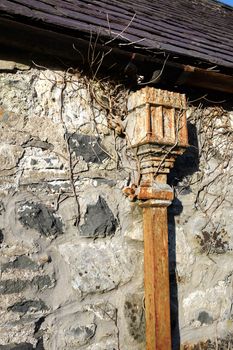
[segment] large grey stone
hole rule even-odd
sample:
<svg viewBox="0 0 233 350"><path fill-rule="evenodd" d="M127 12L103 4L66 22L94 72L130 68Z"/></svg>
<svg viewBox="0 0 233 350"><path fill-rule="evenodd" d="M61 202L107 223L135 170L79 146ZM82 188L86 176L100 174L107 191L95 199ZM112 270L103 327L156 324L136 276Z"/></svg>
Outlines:
<svg viewBox="0 0 233 350"><path fill-rule="evenodd" d="M36 263L26 256L20 256L15 259L15 260L5 264L2 266L1 270L4 271L8 269L23 269L34 270L34 271L38 270L39 266Z"/></svg>
<svg viewBox="0 0 233 350"><path fill-rule="evenodd" d="M28 280L12 279L2 280L0 283L0 294L8 294L19 293L25 290L30 287L35 288L40 291L40 290L44 290L44 289L53 287L54 283L54 280L48 275L38 275L40 276L35 276L32 280Z"/></svg>
<svg viewBox="0 0 233 350"><path fill-rule="evenodd" d="M72 279L72 285L74 289L79 291L82 294L96 293L109 291L130 281L135 272L138 255L135 250L129 250L128 246L118 241L115 242L112 240L107 242L100 242L90 243L87 245L84 243L79 244L65 243L59 247L61 254L70 267Z"/></svg>
<svg viewBox="0 0 233 350"><path fill-rule="evenodd" d="M8 308L8 310L15 312L23 313L30 312L34 312L48 310L48 308L45 303L41 300L40 299L38 300L26 300L18 302Z"/></svg>
<svg viewBox="0 0 233 350"><path fill-rule="evenodd" d="M68 136L68 140L70 148L75 152L76 156L81 156L88 163L95 163L100 164L106 159L110 156L105 152L103 147L99 138L92 135L76 134L69 134Z"/></svg>
<svg viewBox="0 0 233 350"><path fill-rule="evenodd" d="M84 224L80 228L80 235L87 237L102 237L114 234L117 226L117 221L109 207L106 201L100 195L96 204L88 205L86 211L84 218Z"/></svg>
<svg viewBox="0 0 233 350"><path fill-rule="evenodd" d="M91 338L93 338L96 332L96 324L93 323L88 325L83 326L79 326L75 327L75 326L65 331L65 343L69 346L73 347L75 346L79 346L87 344Z"/></svg>
<svg viewBox="0 0 233 350"><path fill-rule="evenodd" d="M19 293L25 290L28 286L30 282L27 280L21 280L17 279L15 280L2 280L0 283L0 294L6 294Z"/></svg>
<svg viewBox="0 0 233 350"><path fill-rule="evenodd" d="M63 233L62 227L63 225L61 219L55 215L55 211L47 207L41 203L37 203L28 201L20 203L18 210L19 220L25 227L36 230L43 235L47 236L51 236Z"/></svg>
<svg viewBox="0 0 233 350"><path fill-rule="evenodd" d="M145 341L145 320L144 307L143 305L144 299L142 294L128 294L125 301L124 308L124 314L127 322L128 330L133 339L140 343Z"/></svg>
<svg viewBox="0 0 233 350"><path fill-rule="evenodd" d="M33 286L40 291L45 289L53 287L55 282L53 278L52 278L48 275L43 275L39 276L35 276L32 280L31 285Z"/></svg>

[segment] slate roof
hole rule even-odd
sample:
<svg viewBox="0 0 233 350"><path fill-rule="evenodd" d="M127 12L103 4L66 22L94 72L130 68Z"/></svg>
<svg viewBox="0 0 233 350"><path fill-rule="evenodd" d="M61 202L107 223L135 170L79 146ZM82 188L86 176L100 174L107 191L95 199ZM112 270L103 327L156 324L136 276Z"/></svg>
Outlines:
<svg viewBox="0 0 233 350"><path fill-rule="evenodd" d="M125 50L147 50L151 52L163 51L195 58L210 62L225 67L233 68L233 8L213 0L92 0L0 0L0 17L8 17L15 21L39 27L48 28L53 31L68 33L75 37L86 36L87 40L91 33L96 33L105 38L105 43L111 46L115 45Z"/></svg>

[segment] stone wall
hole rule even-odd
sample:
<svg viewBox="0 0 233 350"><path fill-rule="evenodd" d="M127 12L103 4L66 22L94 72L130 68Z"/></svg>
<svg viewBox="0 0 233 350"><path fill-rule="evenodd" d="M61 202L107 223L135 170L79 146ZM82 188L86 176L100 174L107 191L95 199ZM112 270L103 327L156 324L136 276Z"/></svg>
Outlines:
<svg viewBox="0 0 233 350"><path fill-rule="evenodd" d="M175 325L179 330L180 341L184 350L213 349L233 349L233 316L232 312L233 292L233 271L232 264L233 254L232 250L233 246L233 189L232 185L233 175L233 122L232 105L218 105L198 100L196 107L191 105L188 111L189 141L191 146L183 156L178 159L170 177L170 182L175 188L176 198L170 209L170 244L172 295L174 312L178 311L179 322L175 319ZM178 335L177 328L174 334Z"/></svg>
<svg viewBox="0 0 233 350"><path fill-rule="evenodd" d="M97 350L145 350L145 334L143 280L143 239L141 211L135 203L131 203L122 195L122 190L130 180L130 174L136 166L133 158L127 152L125 139L118 136L116 119L109 120L104 107L104 94L98 94L98 85L93 99L92 81L77 71L69 73L19 65L12 65L0 73L0 240L1 247L0 316L0 349L39 349L60 350L64 349ZM178 160L169 180L175 189L176 199L169 210L172 317L174 349L179 349L179 342L185 349L217 349L231 348L233 283L232 250L233 238L232 173L232 115L218 107L213 106L206 108L189 107L190 149ZM107 81L105 89L110 88Z"/></svg>
<svg viewBox="0 0 233 350"><path fill-rule="evenodd" d="M64 72L34 69L30 69L0 74L0 103L1 107L0 162L1 173L0 182L1 275L0 290L0 349L82 349L89 350L144 349L143 276L143 251L141 214L137 207L131 207L130 203L122 194L122 189L129 176L129 164L124 163L125 141L117 136L109 129L104 112L92 106L88 92L88 82L77 73L68 74L64 82ZM118 161L117 149L121 149L121 157Z"/></svg>

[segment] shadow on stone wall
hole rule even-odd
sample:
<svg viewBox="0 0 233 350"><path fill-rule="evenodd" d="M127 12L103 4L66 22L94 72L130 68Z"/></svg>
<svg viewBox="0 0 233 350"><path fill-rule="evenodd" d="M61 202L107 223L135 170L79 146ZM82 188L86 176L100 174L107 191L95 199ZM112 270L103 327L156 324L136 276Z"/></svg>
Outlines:
<svg viewBox="0 0 233 350"><path fill-rule="evenodd" d="M172 343L172 350L180 350L180 343L179 320L179 316L178 293L178 283L176 275L176 238L175 219L175 215L179 215L183 209L182 203L176 198L171 206L168 211L168 222L169 244L169 256L170 288L170 292L171 314L171 321Z"/></svg>
<svg viewBox="0 0 233 350"><path fill-rule="evenodd" d="M168 223L169 245L169 258L170 280L170 291L171 313L172 350L179 350L181 346L180 341L179 313L178 296L178 288L179 280L177 280L176 267L176 230L175 217L180 215L184 209L182 203L176 196L168 210ZM190 123L188 123L188 134L189 146L184 154L178 157L173 168L168 177L168 184L179 191L181 190L183 195L190 193L191 191L188 181L186 180L188 176L194 174L199 168L199 153L196 127Z"/></svg>

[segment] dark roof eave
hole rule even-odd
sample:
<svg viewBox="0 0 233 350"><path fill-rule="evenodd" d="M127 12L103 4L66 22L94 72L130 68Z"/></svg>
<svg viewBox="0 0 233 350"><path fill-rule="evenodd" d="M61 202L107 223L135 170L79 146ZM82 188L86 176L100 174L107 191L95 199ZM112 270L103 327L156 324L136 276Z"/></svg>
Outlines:
<svg viewBox="0 0 233 350"><path fill-rule="evenodd" d="M150 49L154 51L158 50L216 64L225 67L233 68L233 56L232 52L233 44L233 8L225 6L216 0L157 0L153 1L147 0L133 2L129 0L71 0L0 0L0 16L6 16L24 24L31 24L32 26L50 29L55 32L66 33L75 37L77 32L82 33L81 36L95 34L104 36L107 41L109 37L119 40L123 45L129 45L132 49L137 47L146 50ZM131 51L129 47L124 49Z"/></svg>
<svg viewBox="0 0 233 350"><path fill-rule="evenodd" d="M84 64L90 49L90 41L80 38L46 29L40 28L26 24L17 22L14 20L0 17L0 32L4 33L4 37L0 35L0 44L14 49L18 49L40 54L45 54L49 56L66 59L76 64L76 66ZM179 81L173 82L177 84L181 83L187 85L196 86L202 88L215 90L233 94L233 79L231 76L202 69L191 67L170 61L165 64L184 73ZM134 63L140 66L150 66L153 70L153 66L163 64L163 60L149 56L148 52L142 53L137 52L135 53L117 48L111 48L100 44L96 42L95 47L96 53L101 52L106 53L107 60L103 63L109 66L114 65L116 62L118 66L125 67L129 61L133 59Z"/></svg>

